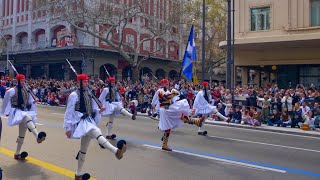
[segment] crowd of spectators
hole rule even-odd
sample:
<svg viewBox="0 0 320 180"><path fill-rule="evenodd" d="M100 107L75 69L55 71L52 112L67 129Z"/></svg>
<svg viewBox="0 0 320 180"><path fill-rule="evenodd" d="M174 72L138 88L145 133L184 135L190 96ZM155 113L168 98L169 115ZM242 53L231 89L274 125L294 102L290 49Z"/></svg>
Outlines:
<svg viewBox="0 0 320 180"><path fill-rule="evenodd" d="M288 89L280 89L274 84L269 83L259 88L248 86L237 86L234 91L233 96L230 90L225 88L224 84L212 83L210 94L211 103L217 107L218 111L229 119L228 122L258 126L264 123L270 126L297 127L302 127L305 125L312 129L319 128L320 114L319 104L320 98L320 90L312 86L307 88L302 85L298 85L294 88ZM131 81L118 81L116 86L123 99L123 106L134 112L139 111L143 113L148 113L151 117L153 114L151 103L153 96L159 87L158 81L150 78L148 76L144 76L141 81L135 83ZM77 82L73 80L68 81L64 81L52 79L27 79L28 86L39 99L39 103L54 106L66 106L68 96L77 86ZM196 95L202 86L187 83L183 80L170 80L170 89L175 88L188 100L191 109ZM97 78L91 78L90 83L93 92L98 98L108 83ZM7 79L1 83L0 90L3 99L6 88L14 86L14 80ZM214 114L212 118L219 120Z"/></svg>

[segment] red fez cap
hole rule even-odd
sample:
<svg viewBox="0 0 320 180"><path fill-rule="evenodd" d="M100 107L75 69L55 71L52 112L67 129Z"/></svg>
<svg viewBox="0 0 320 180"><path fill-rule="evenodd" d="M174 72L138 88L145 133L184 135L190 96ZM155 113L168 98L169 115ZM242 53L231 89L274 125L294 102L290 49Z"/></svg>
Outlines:
<svg viewBox="0 0 320 180"><path fill-rule="evenodd" d="M78 81L83 80L89 80L88 76L85 74L81 74L77 76L77 79Z"/></svg>
<svg viewBox="0 0 320 180"><path fill-rule="evenodd" d="M1 76L1 80L4 80L4 76Z"/></svg>
<svg viewBox="0 0 320 180"><path fill-rule="evenodd" d="M205 81L203 82L202 83L203 86L208 86L209 84L209 83Z"/></svg>
<svg viewBox="0 0 320 180"><path fill-rule="evenodd" d="M163 79L159 82L162 84L168 84L170 82L166 79Z"/></svg>
<svg viewBox="0 0 320 180"><path fill-rule="evenodd" d="M120 89L120 93L124 93L125 91L124 87L123 87Z"/></svg>
<svg viewBox="0 0 320 180"><path fill-rule="evenodd" d="M22 74L17 74L16 79L17 80L25 80L25 76Z"/></svg>
<svg viewBox="0 0 320 180"><path fill-rule="evenodd" d="M7 75L6 80L10 80L10 76L8 76Z"/></svg>
<svg viewBox="0 0 320 180"><path fill-rule="evenodd" d="M110 77L109 76L108 81L113 82L115 82L115 78L114 77Z"/></svg>
<svg viewBox="0 0 320 180"><path fill-rule="evenodd" d="M5 80L4 82L3 80L1 83L2 86L5 86L6 84Z"/></svg>

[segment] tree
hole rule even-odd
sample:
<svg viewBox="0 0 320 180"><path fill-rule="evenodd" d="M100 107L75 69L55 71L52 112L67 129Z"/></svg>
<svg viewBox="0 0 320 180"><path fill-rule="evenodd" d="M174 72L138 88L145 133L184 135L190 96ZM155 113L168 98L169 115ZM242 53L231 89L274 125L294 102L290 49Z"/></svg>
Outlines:
<svg viewBox="0 0 320 180"><path fill-rule="evenodd" d="M225 0L206 0L206 26L205 33L206 31L205 38L206 40L205 45L206 55L205 60L206 66L206 72L210 67L215 69L226 62L226 54L225 50L224 50L219 47L219 42L225 40L226 36L226 16L227 18L226 4ZM190 25L194 21L196 42L197 46L198 59L203 58L201 57L202 31L202 6L203 0L195 0L185 4L185 7L189 13L185 15L184 19L184 23ZM191 28L189 27L187 31Z"/></svg>
<svg viewBox="0 0 320 180"><path fill-rule="evenodd" d="M163 52L166 42L160 39L173 39L179 41L178 31L174 30L179 28L181 11L179 7L182 0L170 0L168 8L160 8L156 1L148 0L62 0L55 0L47 1L43 0L33 7L36 9L45 10L47 15L55 21L67 21L75 30L84 32L102 41L120 54L132 66L133 72L133 79L137 80L139 76L139 67L141 63L158 53ZM138 35L145 35L140 41L125 30L130 27L135 30ZM149 44L154 40L156 40L155 49ZM145 53L144 55L140 54L142 48ZM157 15L161 15L159 19Z"/></svg>

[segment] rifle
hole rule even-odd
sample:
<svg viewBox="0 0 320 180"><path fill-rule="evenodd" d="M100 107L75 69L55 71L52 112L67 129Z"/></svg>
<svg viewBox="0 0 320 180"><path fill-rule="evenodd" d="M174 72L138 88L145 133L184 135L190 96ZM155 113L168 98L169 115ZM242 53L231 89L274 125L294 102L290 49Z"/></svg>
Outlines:
<svg viewBox="0 0 320 180"><path fill-rule="evenodd" d="M104 106L103 105L99 99L93 94L92 93L92 89L89 87L88 86L89 91L88 91L95 102L96 102L100 109ZM76 74L77 77L78 75L78 74L72 65L67 58L66 60L70 66L70 67L75 74Z"/></svg>
<svg viewBox="0 0 320 180"><path fill-rule="evenodd" d="M23 86L23 89L27 91L29 94L30 92L30 94L34 100L38 99L35 94L31 91L29 87L25 84L25 86ZM15 72L17 74L19 74L15 67L14 66L9 59L8 61L10 64L12 68Z"/></svg>
<svg viewBox="0 0 320 180"><path fill-rule="evenodd" d="M110 77L111 77L106 67L105 66L104 64L103 66L109 78Z"/></svg>

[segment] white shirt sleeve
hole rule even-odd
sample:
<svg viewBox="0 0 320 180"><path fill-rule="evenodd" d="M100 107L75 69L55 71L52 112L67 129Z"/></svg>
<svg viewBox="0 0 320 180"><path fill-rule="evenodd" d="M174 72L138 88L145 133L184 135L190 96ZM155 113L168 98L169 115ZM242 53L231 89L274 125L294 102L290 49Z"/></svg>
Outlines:
<svg viewBox="0 0 320 180"><path fill-rule="evenodd" d="M7 91L6 92L2 103L1 114L8 115L9 113L10 112L6 110L9 105L11 109L11 99L15 93L15 89L13 88L11 88Z"/></svg>
<svg viewBox="0 0 320 180"><path fill-rule="evenodd" d="M64 117L64 124L63 128L67 131L71 131L73 123L73 116L75 109L75 105L78 100L78 94L77 96L76 92L74 92L70 94L68 98L67 106L66 111Z"/></svg>
<svg viewBox="0 0 320 180"><path fill-rule="evenodd" d="M109 92L109 88L104 88L99 98L100 101L103 102L104 102L105 98Z"/></svg>
<svg viewBox="0 0 320 180"><path fill-rule="evenodd" d="M160 91L160 90L161 89L157 90L153 97L151 104L153 106L155 106L158 102L159 100L158 95Z"/></svg>

